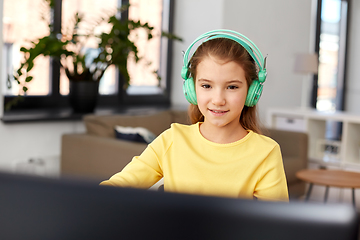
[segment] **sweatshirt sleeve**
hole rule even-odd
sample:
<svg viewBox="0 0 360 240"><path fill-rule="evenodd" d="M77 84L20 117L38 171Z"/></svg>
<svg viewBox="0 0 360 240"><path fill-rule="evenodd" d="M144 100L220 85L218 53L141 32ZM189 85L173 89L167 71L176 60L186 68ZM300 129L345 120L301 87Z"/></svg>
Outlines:
<svg viewBox="0 0 360 240"><path fill-rule="evenodd" d="M161 162L161 158L166 150L168 145L166 140L171 140L167 138L167 131L165 131L152 142L143 152L140 156L135 156L129 164L120 172L115 174L108 180L101 182L100 185L104 185L120 187L128 187L141 188L146 189L150 187L160 180L163 176L162 166Z"/></svg>
<svg viewBox="0 0 360 240"><path fill-rule="evenodd" d="M281 201L288 201L288 191L286 178L283 165L282 157L279 145L276 145L273 150L269 153L267 157L263 163L261 174L255 189L254 196L260 200Z"/></svg>

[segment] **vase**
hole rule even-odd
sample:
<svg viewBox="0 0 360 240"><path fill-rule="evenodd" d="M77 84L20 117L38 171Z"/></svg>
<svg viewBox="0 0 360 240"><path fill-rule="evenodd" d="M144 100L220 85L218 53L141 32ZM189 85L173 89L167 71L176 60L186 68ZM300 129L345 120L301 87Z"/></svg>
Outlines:
<svg viewBox="0 0 360 240"><path fill-rule="evenodd" d="M89 113L93 112L97 104L99 84L99 81L70 81L69 96L69 101L74 113Z"/></svg>

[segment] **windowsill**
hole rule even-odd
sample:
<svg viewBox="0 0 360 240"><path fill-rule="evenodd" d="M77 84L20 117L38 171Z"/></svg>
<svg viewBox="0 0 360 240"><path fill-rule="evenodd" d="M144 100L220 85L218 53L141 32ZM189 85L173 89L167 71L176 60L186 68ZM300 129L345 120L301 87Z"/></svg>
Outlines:
<svg viewBox="0 0 360 240"><path fill-rule="evenodd" d="M2 122L6 124L14 123L29 122L52 121L73 121L82 120L83 116L89 114L103 115L120 114L144 114L156 111L162 110L166 110L172 108L168 105L135 105L137 106L116 107L99 107L92 113L74 113L70 108L52 109L44 109L22 110L13 110L9 112L4 112L3 116L1 119Z"/></svg>

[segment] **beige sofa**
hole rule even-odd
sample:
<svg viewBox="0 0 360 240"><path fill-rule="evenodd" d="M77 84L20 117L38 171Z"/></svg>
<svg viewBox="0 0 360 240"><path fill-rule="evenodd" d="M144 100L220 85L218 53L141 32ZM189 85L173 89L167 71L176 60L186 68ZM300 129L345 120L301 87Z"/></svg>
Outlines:
<svg viewBox="0 0 360 240"><path fill-rule="evenodd" d="M176 122L187 124L188 122L186 111L168 110L170 111L156 111L142 115L135 114L113 115L102 116L92 115L86 115L83 119L86 129L86 133L82 134L65 134L62 136L61 157L61 172L62 176L69 177L85 178L99 181L107 179L114 174L119 171L131 160L133 156L139 155L146 148L147 144L116 139L114 128L117 125L129 127L143 127L158 135L162 132L170 127L171 123Z"/></svg>
<svg viewBox="0 0 360 240"><path fill-rule="evenodd" d="M287 180L289 193L290 198L295 199L302 197L305 193L305 183L296 177L296 172L302 169L307 168L308 158L308 135L305 133L272 129L263 130L266 136L267 135L276 141L280 145L283 159L285 172Z"/></svg>
<svg viewBox="0 0 360 240"><path fill-rule="evenodd" d="M115 125L135 127L143 127L158 135L170 126L174 122L188 124L189 122L186 111L167 110L169 111L158 111L144 115L110 115L106 116L90 115L85 116L83 120L85 124L87 132L82 134L66 134L62 136L61 163L61 172L63 177L82 178L99 182L108 178L123 168L134 156L138 155L146 148L147 144L116 139L114 129ZM284 163L289 189L290 197L296 198L304 194L305 188L305 184L296 178L295 173L299 170L307 167L307 135L303 133L292 132L269 129L266 135L270 136L280 144L282 151Z"/></svg>

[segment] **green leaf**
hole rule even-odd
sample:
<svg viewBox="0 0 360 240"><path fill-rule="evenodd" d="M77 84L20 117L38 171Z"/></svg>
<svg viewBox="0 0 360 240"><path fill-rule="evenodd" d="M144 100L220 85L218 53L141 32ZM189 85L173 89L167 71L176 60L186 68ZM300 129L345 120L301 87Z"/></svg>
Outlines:
<svg viewBox="0 0 360 240"><path fill-rule="evenodd" d="M35 62L31 61L28 63L27 72L28 72L34 67L34 63Z"/></svg>
<svg viewBox="0 0 360 240"><path fill-rule="evenodd" d="M24 92L27 92L28 88L26 86L22 86L24 87L22 88Z"/></svg>
<svg viewBox="0 0 360 240"><path fill-rule="evenodd" d="M23 47L21 47L20 50L22 52L29 52L29 50L27 48Z"/></svg>
<svg viewBox="0 0 360 240"><path fill-rule="evenodd" d="M22 75L21 68L19 68L16 73L17 73L18 76L21 76Z"/></svg>
<svg viewBox="0 0 360 240"><path fill-rule="evenodd" d="M30 82L33 78L33 76L28 76L25 80L25 82Z"/></svg>
<svg viewBox="0 0 360 240"><path fill-rule="evenodd" d="M163 31L161 34L161 36L165 37L169 39L181 41L183 41L182 38L179 37L171 33L165 32Z"/></svg>
<svg viewBox="0 0 360 240"><path fill-rule="evenodd" d="M14 79L17 83L18 84L20 85L21 84L17 77L14 76Z"/></svg>

